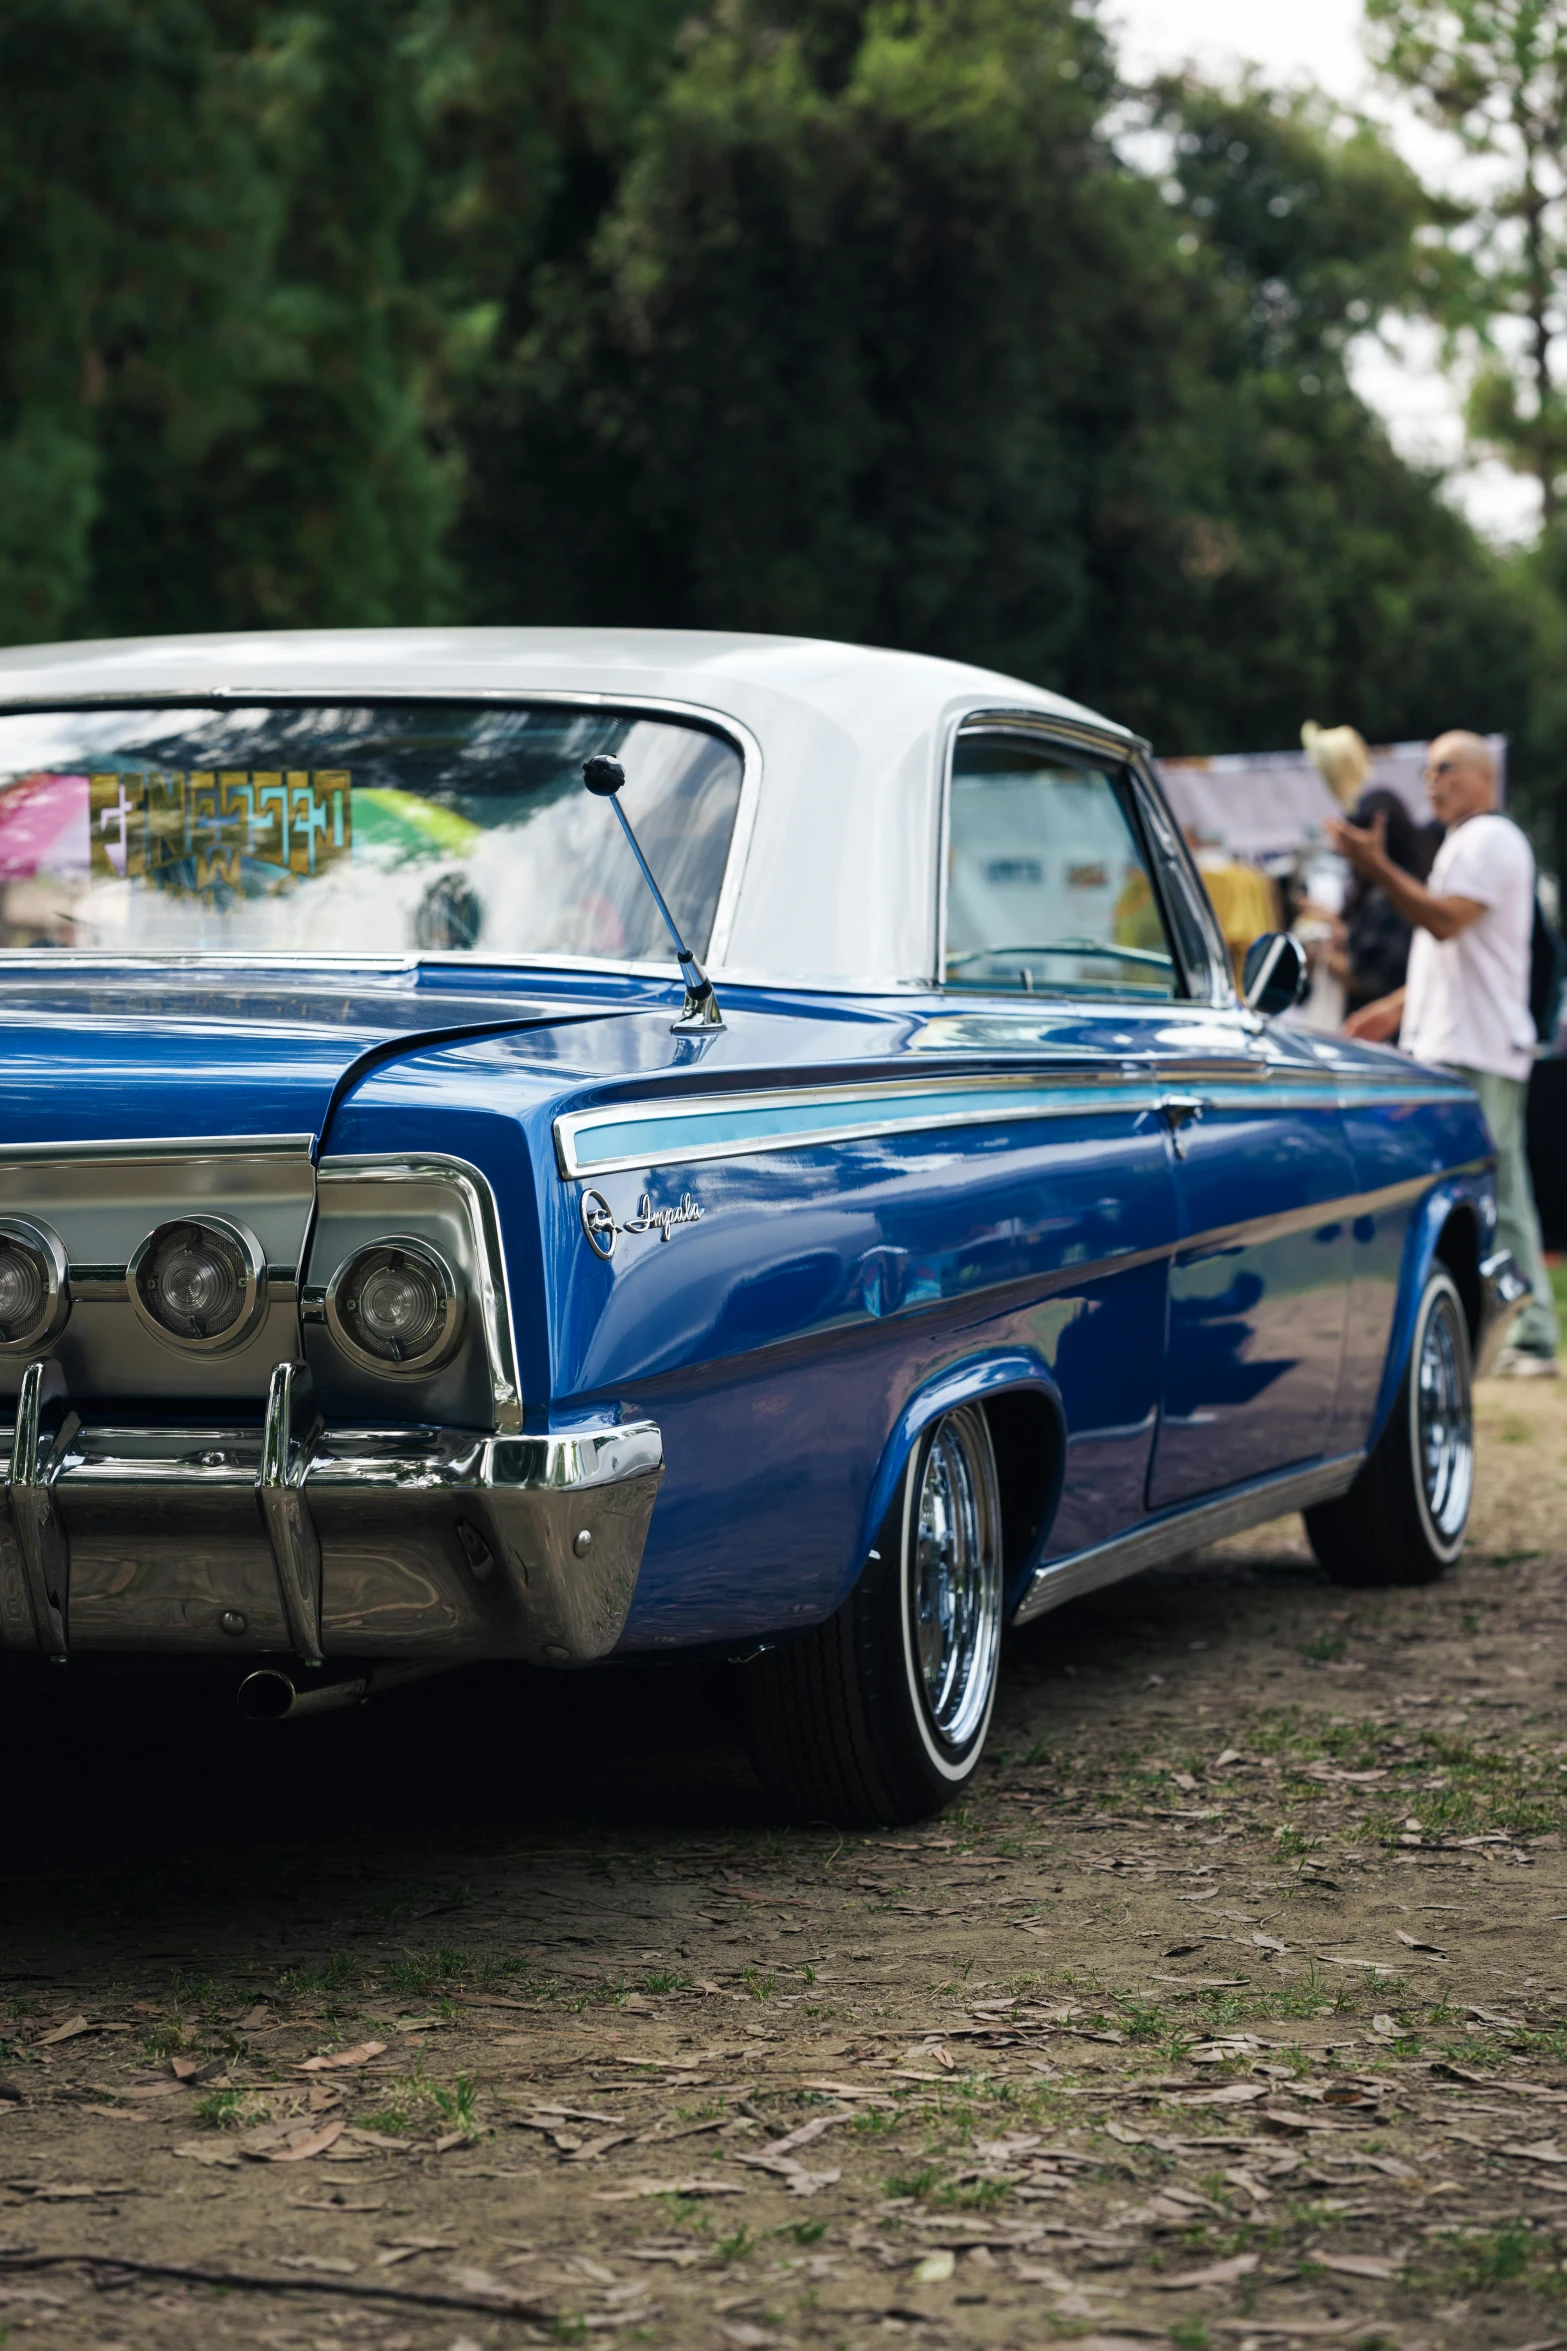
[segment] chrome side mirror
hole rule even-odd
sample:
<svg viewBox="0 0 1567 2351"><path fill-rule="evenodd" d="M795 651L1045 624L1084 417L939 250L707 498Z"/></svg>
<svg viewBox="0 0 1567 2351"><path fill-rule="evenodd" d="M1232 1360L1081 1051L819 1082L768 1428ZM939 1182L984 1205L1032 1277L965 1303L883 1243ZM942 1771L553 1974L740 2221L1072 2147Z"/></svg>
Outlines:
<svg viewBox="0 0 1567 2351"><path fill-rule="evenodd" d="M1257 938L1245 953L1242 977L1242 996L1247 1008L1268 1020L1296 1006L1308 991L1310 974L1305 951L1298 941L1289 933L1268 933Z"/></svg>

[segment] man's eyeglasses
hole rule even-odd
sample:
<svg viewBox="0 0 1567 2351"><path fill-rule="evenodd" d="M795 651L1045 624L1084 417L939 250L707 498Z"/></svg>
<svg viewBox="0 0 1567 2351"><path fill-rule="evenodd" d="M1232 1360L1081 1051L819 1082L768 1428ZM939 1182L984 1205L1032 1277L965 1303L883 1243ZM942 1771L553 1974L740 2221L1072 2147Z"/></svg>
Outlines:
<svg viewBox="0 0 1567 2351"><path fill-rule="evenodd" d="M1463 762L1457 759L1450 758L1433 764L1428 763L1423 771L1427 780L1433 780L1462 766Z"/></svg>

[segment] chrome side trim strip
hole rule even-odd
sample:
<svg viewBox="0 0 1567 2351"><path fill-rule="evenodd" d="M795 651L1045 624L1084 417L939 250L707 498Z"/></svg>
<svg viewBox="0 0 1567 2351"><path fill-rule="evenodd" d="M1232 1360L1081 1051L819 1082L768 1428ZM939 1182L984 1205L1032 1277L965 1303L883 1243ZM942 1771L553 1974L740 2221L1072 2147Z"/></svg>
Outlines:
<svg viewBox="0 0 1567 2351"><path fill-rule="evenodd" d="M489 1181L477 1167L456 1158L416 1155L394 1158L371 1155L345 1155L323 1159L317 1173L323 1181L335 1174L375 1183L435 1182L450 1185L462 1199L474 1241L475 1305L484 1339L495 1427L507 1433L521 1428L522 1410L508 1279L497 1210ZM307 1312L315 1300L313 1290L307 1298Z"/></svg>
<svg viewBox="0 0 1567 2351"><path fill-rule="evenodd" d="M1340 1109L1337 1081L1271 1072L1265 1066L1181 1060L1120 1066L867 1082L734 1094L714 1092L642 1100L559 1114L553 1128L559 1173L566 1180L807 1148L913 1130L924 1132L1018 1120L1033 1121L1080 1115L1088 1108L1154 1110L1168 1081L1207 1083L1213 1110ZM1414 1087L1392 1099L1417 1103L1444 1090Z"/></svg>
<svg viewBox="0 0 1567 2351"><path fill-rule="evenodd" d="M256 1487L257 1499L272 1550L284 1620L294 1649L308 1667L324 1663L321 1636L322 1559L320 1543L304 1492L312 1448L320 1430L309 1370L303 1362L283 1361L271 1373Z"/></svg>
<svg viewBox="0 0 1567 2351"><path fill-rule="evenodd" d="M108 1161L174 1161L182 1163L211 1158L309 1157L314 1147L313 1135L263 1135L254 1137L118 1138L103 1140L64 1140L48 1143L0 1143L0 1162Z"/></svg>
<svg viewBox="0 0 1567 2351"><path fill-rule="evenodd" d="M38 1648L59 1663L68 1659L69 1544L55 1505L53 1489L80 1423L79 1416L65 1407L58 1368L38 1359L25 1368L18 1398L10 1461L9 1502Z"/></svg>
<svg viewBox="0 0 1567 2351"><path fill-rule="evenodd" d="M1018 1626L1072 1599L1288 1511L1299 1510L1345 1493L1366 1459L1363 1451L1272 1474L1231 1492L1173 1510L1113 1541L1039 1566L1010 1621Z"/></svg>
<svg viewBox="0 0 1567 2351"><path fill-rule="evenodd" d="M1102 1107L1152 1108L1154 1089L1151 1079L1128 1080L1123 1071L1066 1071L1039 1078L1008 1074L986 1079L925 1079L736 1095L705 1093L562 1114L554 1122L557 1162L563 1179L801 1148L918 1128L923 1131L1019 1118L1035 1119L1082 1114L1082 1093L1097 1093ZM612 1138L644 1129L642 1149L614 1149ZM602 1133L609 1147L601 1155L584 1146L588 1137ZM703 1141L696 1128L741 1128ZM844 1115L862 1104L862 1117ZM647 1130L668 1130L667 1139Z"/></svg>

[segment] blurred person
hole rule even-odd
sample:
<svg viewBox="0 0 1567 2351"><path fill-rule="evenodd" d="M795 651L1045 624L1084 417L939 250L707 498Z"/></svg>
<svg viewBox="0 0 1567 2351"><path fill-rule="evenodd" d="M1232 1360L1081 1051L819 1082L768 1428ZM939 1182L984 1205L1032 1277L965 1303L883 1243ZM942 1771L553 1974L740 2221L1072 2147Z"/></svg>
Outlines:
<svg viewBox="0 0 1567 2351"><path fill-rule="evenodd" d="M1381 887L1356 872L1332 920L1331 938L1321 958L1343 991L1343 1012L1350 1015L1404 986L1413 928ZM1302 744L1352 824L1368 832L1383 818L1385 847L1395 866L1423 881L1430 871L1435 849L1424 828L1416 824L1398 793L1373 785L1374 760L1362 737L1352 725L1325 730L1308 721L1302 729ZM1320 919L1328 910L1314 905L1311 913Z"/></svg>
<svg viewBox="0 0 1567 2351"><path fill-rule="evenodd" d="M1530 1004L1531 942L1534 928L1535 872L1532 849L1520 829L1496 810L1496 771L1491 749L1480 736L1460 730L1438 737L1429 747L1425 776L1435 816L1447 829L1426 883L1403 869L1388 854L1386 818L1378 814L1368 832L1339 819L1326 826L1334 847L1359 876L1382 889L1413 930L1405 985L1362 1007L1345 1024L1346 1035L1383 1042L1397 1035L1410 1056L1447 1068L1467 1082L1479 1097L1497 1149L1498 1241L1512 1252L1533 1293L1496 1368L1510 1376L1555 1376L1557 1325L1525 1150L1525 1106L1536 1035Z"/></svg>
<svg viewBox="0 0 1567 2351"><path fill-rule="evenodd" d="M1344 901L1340 935L1333 950L1335 966L1345 986L1346 1014L1351 1015L1404 987L1414 933L1413 927L1383 888L1355 872ZM1394 865L1419 882L1429 878L1434 851L1425 828L1415 822L1398 793L1374 787L1361 795L1347 821L1363 832L1372 834L1380 822L1385 850Z"/></svg>

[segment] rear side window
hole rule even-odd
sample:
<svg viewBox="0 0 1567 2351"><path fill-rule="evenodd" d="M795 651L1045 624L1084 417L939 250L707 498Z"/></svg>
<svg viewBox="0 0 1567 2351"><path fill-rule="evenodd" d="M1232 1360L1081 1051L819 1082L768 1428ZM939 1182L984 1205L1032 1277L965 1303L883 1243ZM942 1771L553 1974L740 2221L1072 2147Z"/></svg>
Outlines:
<svg viewBox="0 0 1567 2351"><path fill-rule="evenodd" d="M1177 970L1124 777L1051 746L986 735L960 737L955 753L949 815L945 980L948 987L993 993L1125 995L1161 1000L1178 994Z"/></svg>

